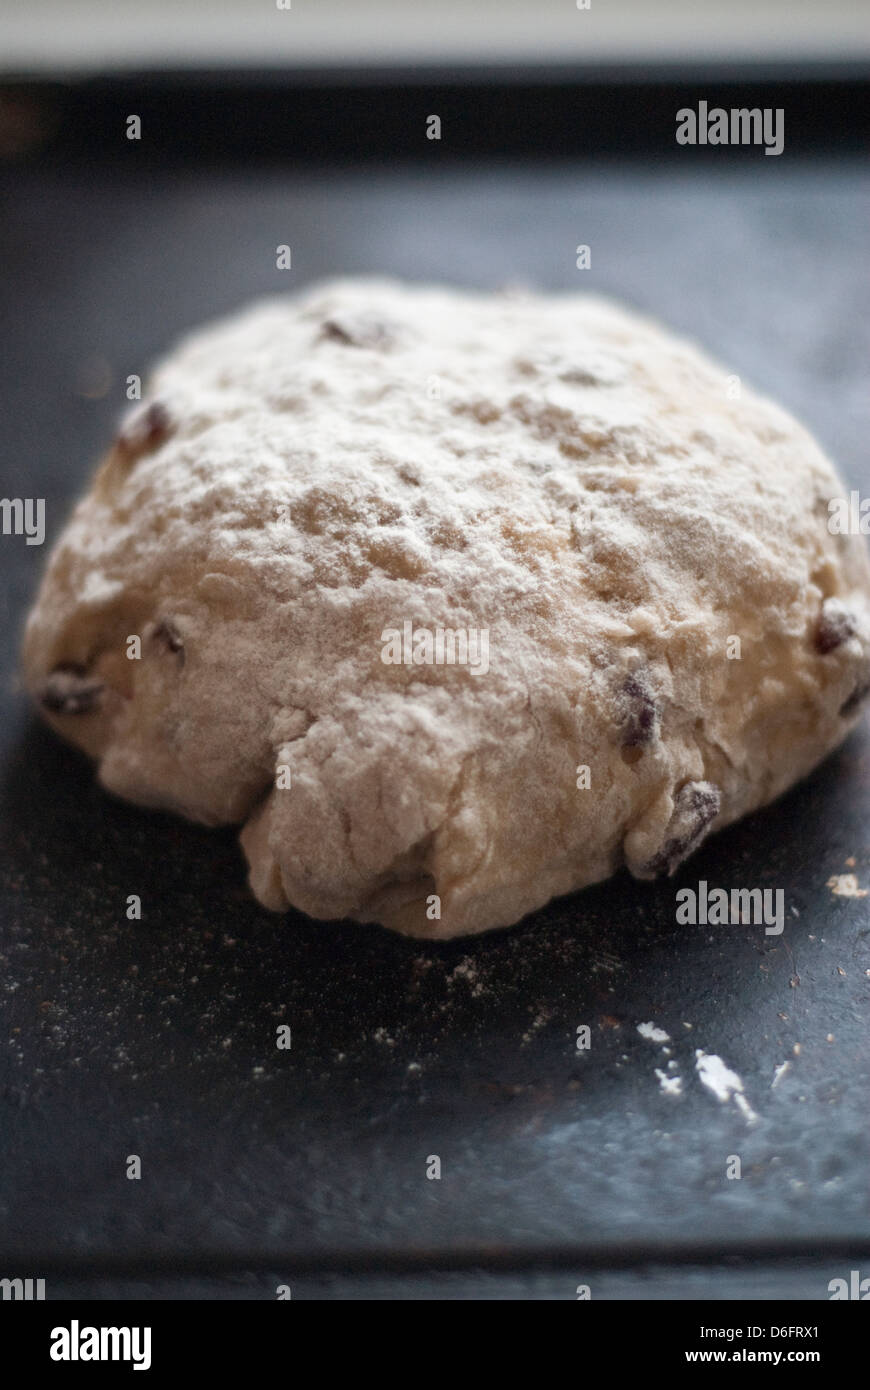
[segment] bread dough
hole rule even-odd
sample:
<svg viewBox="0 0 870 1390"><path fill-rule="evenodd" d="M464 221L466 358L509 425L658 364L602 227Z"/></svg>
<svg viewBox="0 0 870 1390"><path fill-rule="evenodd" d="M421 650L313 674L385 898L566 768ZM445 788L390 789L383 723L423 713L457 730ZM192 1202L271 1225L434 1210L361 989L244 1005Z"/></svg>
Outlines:
<svg viewBox="0 0 870 1390"><path fill-rule="evenodd" d="M553 898L609 876L624 863L640 879L671 872L709 832L774 799L845 737L870 686L870 573L861 537L831 534L828 503L845 488L806 431L689 345L615 305L585 295L479 294L375 280L341 280L262 304L192 336L156 370L147 399L134 409L55 548L25 634L25 680L53 726L98 761L100 781L118 795L214 825L239 821L254 894L268 908L378 921L415 937L448 937L513 923Z"/></svg>

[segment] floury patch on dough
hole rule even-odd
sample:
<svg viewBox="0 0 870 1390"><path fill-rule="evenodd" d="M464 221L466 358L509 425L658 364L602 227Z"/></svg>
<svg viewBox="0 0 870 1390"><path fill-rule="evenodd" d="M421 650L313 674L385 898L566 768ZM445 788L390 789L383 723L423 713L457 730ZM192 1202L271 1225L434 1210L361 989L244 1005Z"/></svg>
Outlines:
<svg viewBox="0 0 870 1390"><path fill-rule="evenodd" d="M626 868L640 879L671 873L715 830L779 796L846 737L870 692L870 572L862 537L830 531L828 501L845 487L810 436L790 416L744 387L736 400L728 374L694 347L615 305L586 295L486 294L373 280L340 280L258 305L189 337L159 367L54 548L26 631L23 660L27 684L51 725L94 757L102 784L119 795L212 824L240 823L254 894L269 908L380 922L410 935L447 937L510 924L549 901ZM402 661L385 661L383 633L400 634Z"/></svg>

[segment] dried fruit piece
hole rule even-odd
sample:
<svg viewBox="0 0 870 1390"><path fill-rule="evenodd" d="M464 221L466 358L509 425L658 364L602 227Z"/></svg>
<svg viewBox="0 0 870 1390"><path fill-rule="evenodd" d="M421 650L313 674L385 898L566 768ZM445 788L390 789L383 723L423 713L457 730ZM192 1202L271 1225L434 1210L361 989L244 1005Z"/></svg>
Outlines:
<svg viewBox="0 0 870 1390"><path fill-rule="evenodd" d="M159 401L145 403L128 417L122 427L117 440L117 448L129 459L135 458L158 447L170 435L172 428L172 422L170 414L164 403Z"/></svg>
<svg viewBox="0 0 870 1390"><path fill-rule="evenodd" d="M360 314L355 316L345 315L340 318L334 317L327 318L322 324L319 336L324 339L359 348L385 348L392 343L394 335L388 324L382 320L369 315Z"/></svg>
<svg viewBox="0 0 870 1390"><path fill-rule="evenodd" d="M104 689L103 683L89 674L86 667L73 663L63 663L55 668L46 681L40 694L40 702L45 709L53 714L75 715L92 713L101 705Z"/></svg>
<svg viewBox="0 0 870 1390"><path fill-rule="evenodd" d="M822 605L815 632L815 647L819 653L825 655L836 649L856 633L856 625L854 616L838 599L826 599Z"/></svg>
<svg viewBox="0 0 870 1390"><path fill-rule="evenodd" d="M642 673L637 672L625 678L621 690L621 699L625 712L624 722L622 728L622 748L641 748L652 742L656 736L657 717L658 713L655 699Z"/></svg>
<svg viewBox="0 0 870 1390"><path fill-rule="evenodd" d="M685 784L677 792L673 812L666 831L666 837L662 848L646 866L646 871L651 874L666 872L670 875L694 850L702 841L721 808L721 792L715 784L707 781L693 781Z"/></svg>
<svg viewBox="0 0 870 1390"><path fill-rule="evenodd" d="M168 618L162 618L156 625L152 633L153 639L161 643L172 653L180 653L183 665L184 659L184 642L173 620Z"/></svg>

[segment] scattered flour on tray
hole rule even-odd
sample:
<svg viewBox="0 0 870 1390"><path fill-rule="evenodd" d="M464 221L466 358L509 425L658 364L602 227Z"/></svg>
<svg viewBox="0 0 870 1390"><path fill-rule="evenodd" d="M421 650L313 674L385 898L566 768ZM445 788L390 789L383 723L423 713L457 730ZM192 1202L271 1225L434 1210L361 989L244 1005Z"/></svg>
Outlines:
<svg viewBox="0 0 870 1390"><path fill-rule="evenodd" d="M775 1089L782 1078L790 1068L790 1063L787 1059L775 1068L773 1082L772 1080L771 1089Z"/></svg>
<svg viewBox="0 0 870 1390"><path fill-rule="evenodd" d="M682 1078L678 1075L669 1076L667 1073L656 1067L655 1074L659 1081L661 1090L664 1094L677 1095L682 1094L683 1087Z"/></svg>
<svg viewBox="0 0 870 1390"><path fill-rule="evenodd" d="M860 888L855 874L849 873L840 875L835 875L828 879L827 884L834 895L851 898L862 898L867 897L870 890Z"/></svg>
<svg viewBox="0 0 870 1390"><path fill-rule="evenodd" d="M655 1043L667 1043L670 1039L670 1035L665 1031L659 1028L653 1022L644 1022L637 1026L638 1033L643 1037Z"/></svg>
<svg viewBox="0 0 870 1390"><path fill-rule="evenodd" d="M725 1103L733 1097L737 1105L749 1123L755 1123L759 1118L749 1105L744 1094L744 1087L742 1079L724 1063L722 1059L714 1054L707 1054L700 1049L696 1049L696 1069L703 1084L711 1090L720 1102Z"/></svg>

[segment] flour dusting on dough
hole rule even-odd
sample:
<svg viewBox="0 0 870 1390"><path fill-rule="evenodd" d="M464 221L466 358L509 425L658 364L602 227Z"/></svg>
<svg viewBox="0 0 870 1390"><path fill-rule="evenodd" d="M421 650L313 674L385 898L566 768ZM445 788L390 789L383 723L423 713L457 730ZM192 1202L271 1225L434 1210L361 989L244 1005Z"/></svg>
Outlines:
<svg viewBox="0 0 870 1390"><path fill-rule="evenodd" d="M444 938L503 926L624 866L639 879L672 873L714 831L777 797L846 737L870 688L870 572L862 537L830 534L828 502L845 488L811 437L781 409L744 388L731 399L729 370L647 320L593 295L495 294L347 278L267 301L188 337L159 367L55 546L25 637L25 680L52 725L95 759L102 784L117 795L214 825L240 823L253 893L269 909L381 922L410 936Z"/></svg>

